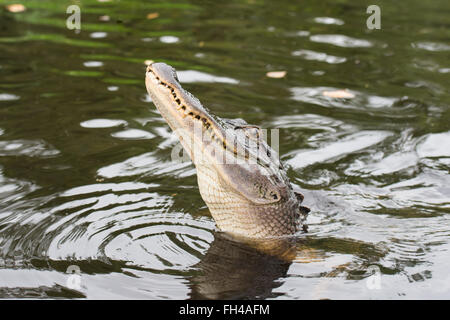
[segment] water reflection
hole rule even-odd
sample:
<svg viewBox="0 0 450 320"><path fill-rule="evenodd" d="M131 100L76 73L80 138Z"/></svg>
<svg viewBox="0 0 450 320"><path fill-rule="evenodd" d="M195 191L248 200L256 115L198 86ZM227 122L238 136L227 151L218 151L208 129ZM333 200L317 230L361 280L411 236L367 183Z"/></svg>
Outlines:
<svg viewBox="0 0 450 320"><path fill-rule="evenodd" d="M101 38L105 38L107 37L107 33L105 32L94 32L90 34L90 37L93 38L97 39Z"/></svg>
<svg viewBox="0 0 450 320"><path fill-rule="evenodd" d="M323 34L319 35L314 35L310 36L310 40L314 42L331 44L336 46L350 48L364 48L371 47L374 45L370 41L362 39L358 39L350 37L343 35L336 34L330 35Z"/></svg>
<svg viewBox="0 0 450 320"><path fill-rule="evenodd" d="M367 266L356 259L352 259L349 254L359 255L363 252L370 255L372 264L379 262L387 252L382 246L376 246L362 242L323 237L306 237L302 235L282 239L262 240L258 241L233 237L223 233L214 233L214 240L200 262L194 266L196 273L190 279L190 285L191 291L189 295L190 299L259 299L276 298L284 295L284 289L280 291L281 287L289 286L289 273L296 275L296 280L300 280L295 290L310 299L327 298L332 283L330 279L344 277L349 280L359 280L365 277ZM301 282L308 283L308 278L317 280L313 286L306 286ZM348 255L338 255L344 252ZM331 246L335 249L330 251Z"/></svg>
<svg viewBox="0 0 450 320"><path fill-rule="evenodd" d="M315 20L314 21L318 23L325 24L343 25L345 23L342 20L330 17L317 17L313 19Z"/></svg>
<svg viewBox="0 0 450 320"><path fill-rule="evenodd" d="M129 129L125 130L113 133L110 135L116 138L125 139L151 139L155 137L155 135L149 132L143 130L135 129Z"/></svg>
<svg viewBox="0 0 450 320"><path fill-rule="evenodd" d="M103 66L103 62L99 61L87 61L82 64L86 67L99 67Z"/></svg>
<svg viewBox="0 0 450 320"><path fill-rule="evenodd" d="M44 141L20 140L13 140L11 141L0 141L0 156L19 156L24 155L34 157L49 157L54 156L59 154L59 151L55 149Z"/></svg>
<svg viewBox="0 0 450 320"><path fill-rule="evenodd" d="M200 263L194 266L197 274L190 279L191 299L263 299L276 297L278 295L272 291L280 286L295 256L295 238L272 240L250 241L244 242L222 233L215 233L214 240Z"/></svg>
<svg viewBox="0 0 450 320"><path fill-rule="evenodd" d="M174 36L163 36L159 38L160 41L164 43L175 43L179 42L180 39L178 37Z"/></svg>
<svg viewBox="0 0 450 320"><path fill-rule="evenodd" d="M411 45L415 48L423 49L429 51L439 51L437 52L444 51L450 51L450 45L442 43L426 42L416 42L418 43L414 43Z"/></svg>
<svg viewBox="0 0 450 320"><path fill-rule="evenodd" d="M177 71L177 75L182 84L183 83L199 82L222 83L237 84L240 82L236 80L231 78L225 77L221 77L213 75L203 72L192 70L185 70L187 71L180 70L182 71Z"/></svg>
<svg viewBox="0 0 450 320"><path fill-rule="evenodd" d="M16 95L12 94L5 93L1 93L0 96L0 101L12 101L20 99L20 97Z"/></svg>
<svg viewBox="0 0 450 320"><path fill-rule="evenodd" d="M309 60L313 60L326 62L332 64L336 64L343 63L348 60L347 59L343 57L339 57L325 54L326 53L317 52L309 50L305 50L301 50L293 51L292 54L294 56L298 56L303 58L304 59Z"/></svg>
<svg viewBox="0 0 450 320"><path fill-rule="evenodd" d="M118 126L127 125L127 122L123 120L102 119L101 119L93 119L91 120L83 121L80 125L85 128L109 128Z"/></svg>

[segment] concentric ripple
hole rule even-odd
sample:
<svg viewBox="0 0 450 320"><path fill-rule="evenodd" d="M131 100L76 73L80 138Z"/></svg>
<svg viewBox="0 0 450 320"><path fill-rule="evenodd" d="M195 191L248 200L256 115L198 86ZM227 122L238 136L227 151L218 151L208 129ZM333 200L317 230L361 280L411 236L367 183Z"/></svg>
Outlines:
<svg viewBox="0 0 450 320"><path fill-rule="evenodd" d="M157 194L158 187L147 183L112 183L88 185L68 190L60 194L57 200L60 204L50 207L53 199L39 199L43 204L41 209L24 211L21 217L13 218L13 214L3 214L1 218L1 229L10 233L16 225L21 225L14 236L3 240L1 266L6 267L12 263L15 267L34 266L42 270L59 265L66 266L59 270L64 273L68 265L79 265L82 271L90 274L92 269L94 273L102 273L109 269L123 272L128 275L122 281L128 282L129 275L136 277L149 277L143 273L168 273L174 275L182 275L200 261L213 239L214 223L210 218L201 217L194 218L185 214L168 211L172 204L171 198ZM93 297L103 291L88 277L83 277L85 286L80 293ZM145 291L147 284L140 282L135 291ZM60 276L59 285L66 287L65 276ZM95 266L99 263L104 264L107 269L103 271ZM33 257L29 257L29 248L35 247ZM21 283L26 287L27 281ZM43 291L55 290L47 288ZM40 243L35 243L38 238Z"/></svg>

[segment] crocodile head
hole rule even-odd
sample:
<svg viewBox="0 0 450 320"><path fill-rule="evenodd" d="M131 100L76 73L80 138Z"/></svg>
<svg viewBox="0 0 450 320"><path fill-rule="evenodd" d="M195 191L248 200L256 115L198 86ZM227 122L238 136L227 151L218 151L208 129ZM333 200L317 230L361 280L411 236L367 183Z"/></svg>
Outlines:
<svg viewBox="0 0 450 320"><path fill-rule="evenodd" d="M170 127L174 131L196 167L200 192L219 228L227 232L253 237L267 237L289 235L298 231L309 209L300 205L304 197L294 190L276 153L263 139L263 130L240 119L230 120L222 119L212 114L191 94L181 87L174 69L165 63L153 63L147 67L146 78L147 90L157 108Z"/></svg>

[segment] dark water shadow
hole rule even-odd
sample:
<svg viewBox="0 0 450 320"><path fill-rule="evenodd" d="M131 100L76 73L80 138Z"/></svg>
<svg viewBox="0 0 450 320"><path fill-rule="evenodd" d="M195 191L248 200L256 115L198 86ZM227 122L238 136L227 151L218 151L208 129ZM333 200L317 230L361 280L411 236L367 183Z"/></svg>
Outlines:
<svg viewBox="0 0 450 320"><path fill-rule="evenodd" d="M217 232L209 249L200 262L194 266L195 275L188 277L191 291L188 299L218 299L223 300L234 299L255 300L273 298L285 295L282 291L276 291L289 276L287 274L290 267L293 263L312 263L327 260L328 256L333 254L349 254L355 257L354 261L336 265L320 274L312 275L326 278L343 277L350 280L364 279L368 265L378 263L388 253L380 246L350 239L324 238L318 238L314 236L298 236L269 240L254 240L234 238L227 234ZM388 270L383 267L383 272L390 273L395 273L399 270ZM308 290L313 290L310 286Z"/></svg>
<svg viewBox="0 0 450 320"><path fill-rule="evenodd" d="M296 238L289 238L273 240L241 241L223 233L215 233L215 237L208 251L201 261L195 266L197 274L190 278L190 299L260 299L273 298L279 296L272 291L282 285L284 279L295 255Z"/></svg>

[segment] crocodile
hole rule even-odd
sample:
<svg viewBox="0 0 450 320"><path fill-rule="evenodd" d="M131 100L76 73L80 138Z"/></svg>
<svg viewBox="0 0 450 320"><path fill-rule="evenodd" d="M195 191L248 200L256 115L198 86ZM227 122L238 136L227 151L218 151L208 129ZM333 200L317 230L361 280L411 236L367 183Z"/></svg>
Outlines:
<svg viewBox="0 0 450 320"><path fill-rule="evenodd" d="M288 178L286 171L277 154L267 143L263 136L263 131L260 127L249 124L242 119L223 119L212 114L197 98L182 88L174 68L164 63L153 63L147 66L145 80L147 90L154 104L171 129L176 133L180 141L196 168L199 191L219 229L225 232L252 238L266 238L290 236L307 229L305 221L310 208L301 205L304 197L299 191L294 189Z"/></svg>

